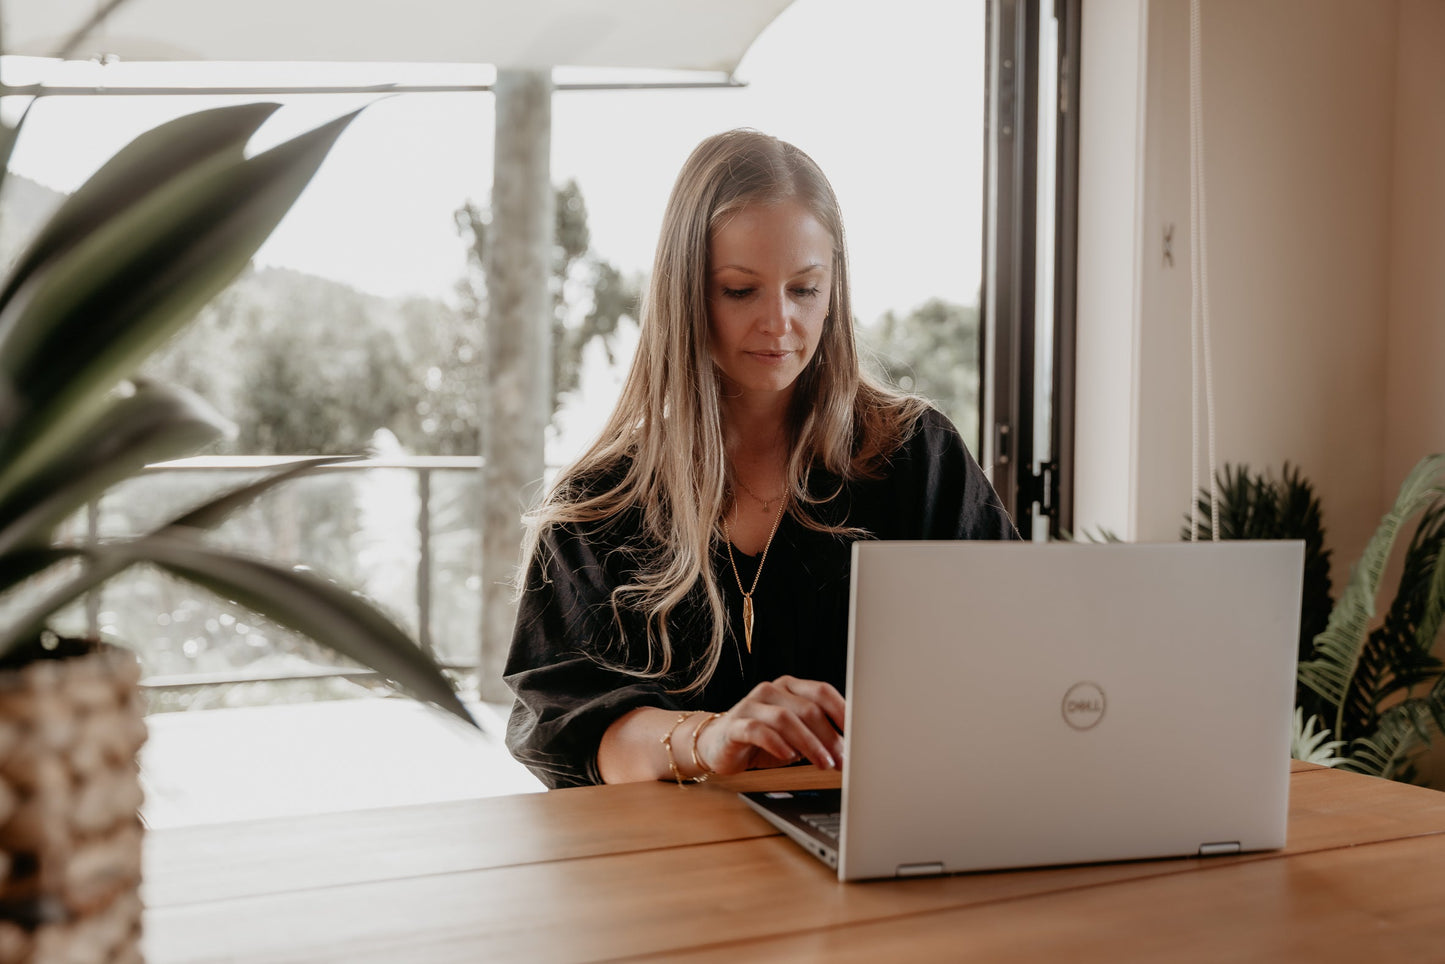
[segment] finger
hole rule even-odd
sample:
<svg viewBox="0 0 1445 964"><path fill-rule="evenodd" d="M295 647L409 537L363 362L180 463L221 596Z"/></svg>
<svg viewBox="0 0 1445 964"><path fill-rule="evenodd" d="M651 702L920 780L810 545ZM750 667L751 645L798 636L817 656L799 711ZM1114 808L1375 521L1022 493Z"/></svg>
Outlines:
<svg viewBox="0 0 1445 964"><path fill-rule="evenodd" d="M731 746L723 750L725 755L755 756L760 752L781 761L792 762L799 758L800 752L776 727L760 719L751 717L738 717L728 729L728 739Z"/></svg>
<svg viewBox="0 0 1445 964"><path fill-rule="evenodd" d="M843 732L846 715L846 701L836 688L827 682L784 676L773 682L782 689L819 705L839 732Z"/></svg>
<svg viewBox="0 0 1445 964"><path fill-rule="evenodd" d="M837 769L841 753L841 743L837 735L827 723L822 712L815 704L804 703L805 713L812 716L815 722L812 727L796 712L785 706L769 704L758 707L758 719L774 730L798 753L820 767L827 769ZM815 726L822 727L828 735L816 731Z"/></svg>
<svg viewBox="0 0 1445 964"><path fill-rule="evenodd" d="M834 763L830 768L835 768L843 753L843 740L824 704L809 697L815 696L825 700L830 694L819 688L824 688L836 697L836 691L829 684L812 681L791 680L769 691L771 705L787 709L805 726L823 747ZM807 753L811 759L815 759L811 753ZM783 736L788 737L789 733L785 731Z"/></svg>

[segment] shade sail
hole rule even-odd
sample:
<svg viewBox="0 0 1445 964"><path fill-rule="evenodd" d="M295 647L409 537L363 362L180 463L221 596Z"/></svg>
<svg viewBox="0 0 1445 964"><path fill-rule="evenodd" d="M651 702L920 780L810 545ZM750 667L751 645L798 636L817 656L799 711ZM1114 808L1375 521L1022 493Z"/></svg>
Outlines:
<svg viewBox="0 0 1445 964"><path fill-rule="evenodd" d="M403 0L126 0L73 55L81 59L114 55L126 61L168 60L489 63L502 67L561 66L655 68L733 72L751 42L790 3L786 0ZM5 52L51 56L100 6L97 0L5 0L0 6Z"/></svg>

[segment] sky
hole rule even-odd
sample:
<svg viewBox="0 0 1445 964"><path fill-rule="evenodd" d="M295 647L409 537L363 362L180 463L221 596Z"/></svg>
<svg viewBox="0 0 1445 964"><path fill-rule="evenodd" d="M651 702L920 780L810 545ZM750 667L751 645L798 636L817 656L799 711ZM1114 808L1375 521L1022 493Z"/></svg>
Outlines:
<svg viewBox="0 0 1445 964"><path fill-rule="evenodd" d="M813 156L835 186L846 218L857 314L866 323L885 310L907 310L934 296L971 304L977 297L981 266L983 83L983 1L979 0L893 0L884 7L864 0L797 0L755 42L736 73L744 89L667 91L557 92L553 99L552 175L555 183L576 178L587 202L594 252L630 272L649 268L666 199L677 171L693 145L711 133L745 125L790 140ZM490 186L493 112L489 94L403 94L381 99L334 95L293 95L256 138L258 149L370 101L286 219L258 254L257 262L315 273L378 294L448 297L464 268L464 250L451 215L466 199L485 201ZM133 135L174 115L220 102L209 97L52 97L35 108L13 159L13 169L55 189L72 190ZM45 65L53 82L79 82ZM475 82L476 68L454 75Z"/></svg>

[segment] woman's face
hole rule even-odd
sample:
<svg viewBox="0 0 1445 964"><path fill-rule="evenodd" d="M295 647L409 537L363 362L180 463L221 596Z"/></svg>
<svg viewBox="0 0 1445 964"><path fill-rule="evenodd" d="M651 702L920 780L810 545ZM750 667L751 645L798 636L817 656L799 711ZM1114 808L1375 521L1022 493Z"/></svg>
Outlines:
<svg viewBox="0 0 1445 964"><path fill-rule="evenodd" d="M791 199L779 202L747 205L726 218L713 233L709 245L708 303L711 356L726 380L729 395L787 395L816 352L829 310L833 265L833 240L829 232L803 204Z"/></svg>

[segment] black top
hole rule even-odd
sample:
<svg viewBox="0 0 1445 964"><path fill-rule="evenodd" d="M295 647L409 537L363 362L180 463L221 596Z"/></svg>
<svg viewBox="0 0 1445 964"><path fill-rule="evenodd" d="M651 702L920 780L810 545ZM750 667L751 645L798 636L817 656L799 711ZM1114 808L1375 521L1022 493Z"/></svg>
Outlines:
<svg viewBox="0 0 1445 964"><path fill-rule="evenodd" d="M676 662L667 680L642 680L600 664L595 657L639 668L647 666L645 631L641 618L623 615L621 633L614 620L609 593L637 568L637 515L626 513L600 527L559 526L543 533L539 550L529 569L504 678L516 695L506 738L512 754L551 788L601 782L595 758L604 730L621 715L642 705L681 710L727 710L759 683L785 675L827 681L846 695L846 649L852 539L814 532L788 515L777 530L754 599L755 617L752 653L742 645L742 598L721 539L714 543L712 564L728 610L731 631L716 672L699 693L667 693L689 679L690 661L702 655L709 640L709 614L700 586L668 621ZM875 539L1015 539L1018 535L993 489L948 418L930 409L920 420L912 437L890 458L885 478L848 483L832 501L807 507L819 520L861 528ZM751 587L759 559L734 551L741 581ZM835 476L813 482L820 494L838 487Z"/></svg>

